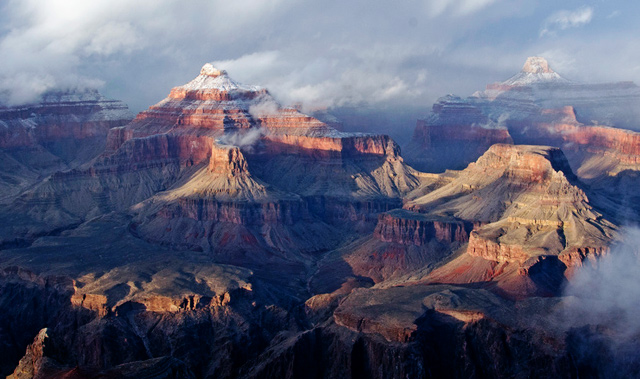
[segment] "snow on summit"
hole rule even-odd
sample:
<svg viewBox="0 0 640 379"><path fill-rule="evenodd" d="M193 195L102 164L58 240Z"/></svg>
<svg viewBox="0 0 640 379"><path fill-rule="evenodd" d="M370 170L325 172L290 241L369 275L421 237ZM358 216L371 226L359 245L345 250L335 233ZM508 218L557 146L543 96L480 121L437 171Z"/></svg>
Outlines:
<svg viewBox="0 0 640 379"><path fill-rule="evenodd" d="M208 90L216 90L224 92L237 91L244 91L253 92L261 90L261 87L257 86L243 85L231 79L225 70L220 70L216 68L210 63L206 63L202 68L199 75L194 79L185 85L176 87L187 91Z"/></svg>
<svg viewBox="0 0 640 379"><path fill-rule="evenodd" d="M559 83L566 84L570 83L570 81L562 77L551 69L546 59L542 57L529 57L526 61L521 72L500 84L512 86L525 86L535 84Z"/></svg>

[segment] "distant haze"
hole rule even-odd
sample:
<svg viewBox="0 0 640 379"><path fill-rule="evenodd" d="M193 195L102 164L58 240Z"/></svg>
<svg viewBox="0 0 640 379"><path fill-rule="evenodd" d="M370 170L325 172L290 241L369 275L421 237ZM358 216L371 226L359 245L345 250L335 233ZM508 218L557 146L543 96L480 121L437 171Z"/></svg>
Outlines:
<svg viewBox="0 0 640 379"><path fill-rule="evenodd" d="M171 87L185 83L194 77L205 62L213 62L237 81L264 86L283 104L300 104L305 111L326 108L367 108L403 115L408 121L427 113L433 101L449 92L466 96L490 82L507 79L521 68L527 56L536 55L545 56L556 71L572 80L592 82L628 80L640 81L640 25L636 21L640 5L634 2L606 1L449 0L405 1L325 1L319 2L240 0L231 1L115 0L80 1L76 0L4 0L0 9L0 102L18 104L36 100L41 93L49 89L87 87L99 88L107 96L126 101L136 113L165 97ZM410 129L414 124L404 124L395 126Z"/></svg>

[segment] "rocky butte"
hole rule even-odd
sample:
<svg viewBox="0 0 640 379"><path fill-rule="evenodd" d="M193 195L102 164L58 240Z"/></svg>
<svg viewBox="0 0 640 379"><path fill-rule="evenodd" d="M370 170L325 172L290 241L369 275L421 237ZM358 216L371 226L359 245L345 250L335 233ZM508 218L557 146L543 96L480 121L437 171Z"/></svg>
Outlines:
<svg viewBox="0 0 640 379"><path fill-rule="evenodd" d="M107 99L94 89L83 91L53 91L44 94L40 103L15 106L4 106L0 104L0 151L2 163L0 170L0 201L7 202L27 187L57 171L76 167L92 159L104 148L106 136L110 129L128 123L133 117L125 104L119 101Z"/></svg>
<svg viewBox="0 0 640 379"><path fill-rule="evenodd" d="M281 106L267 89L235 82L228 73L206 63L192 81L172 89L167 97L133 118L126 116L126 106L93 93L63 97L0 113L5 132L0 151L36 174L5 165L2 178L13 177L11 192L0 205L0 338L0 373L16 378L48 377L251 378L560 377L634 375L638 361L632 353L620 358L615 349L638 350L615 329L583 320L569 325L562 315L569 300L562 291L584 267L612 255L621 238L620 199L614 196L610 179L624 187L636 164L635 131L585 122L581 113L601 114L607 102L585 101L585 94L599 100L612 88L631 104L636 88L627 84L607 86L573 84L556 74L542 58L530 58L521 73L470 98L445 97L433 106L432 116L418 124L414 154L423 154L424 162L448 168L457 145L472 140L455 169L437 173L420 172L405 163L398 145L386 135L342 132L295 109ZM47 153L20 162L20 148Z"/></svg>

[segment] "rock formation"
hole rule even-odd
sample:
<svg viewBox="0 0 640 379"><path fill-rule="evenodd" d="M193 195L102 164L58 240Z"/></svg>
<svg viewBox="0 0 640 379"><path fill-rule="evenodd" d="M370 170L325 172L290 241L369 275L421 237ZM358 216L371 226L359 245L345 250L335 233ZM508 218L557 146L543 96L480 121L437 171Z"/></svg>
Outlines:
<svg viewBox="0 0 640 379"><path fill-rule="evenodd" d="M558 257L568 268L580 264L587 254L583 254L580 259L566 259L576 250L587 251L597 256L607 251L607 247L616 237L616 227L592 207L586 194L578 186L578 182L562 152L556 148L516 145L494 145L475 163L471 164L450 183L424 196L419 197L406 204L405 208L418 212L453 217L477 224L470 234L467 255L499 263L505 262L517 268L519 274L526 275L538 264L544 262L539 258ZM448 276L452 281L465 280L459 271L456 278ZM513 288L515 294L523 288Z"/></svg>
<svg viewBox="0 0 640 379"><path fill-rule="evenodd" d="M159 243L198 249L217 249L225 239L225 228L250 228L241 232L250 245L279 250L322 250L335 243L340 233L330 232L326 224L348 219L373 228L377 213L401 206L401 196L420 184L416 173L402 162L397 144L387 136L339 132L325 124L294 109L281 107L264 88L239 84L207 63L193 81L172 90L168 97L139 115L128 125L109 129L105 151L88 166L56 174L32 190L22 194L19 204L14 204L9 212L16 213L15 207L32 207L37 200L38 205L29 212L32 217L25 221L16 220L4 233L8 236L22 235L27 238L71 225L111 210L124 211L136 204L134 212L138 215L132 226L141 238ZM70 201L57 201L61 194Z"/></svg>
<svg viewBox="0 0 640 379"><path fill-rule="evenodd" d="M132 116L125 104L119 101L107 99L95 90L72 92L51 92L44 94L40 103L9 107L0 106L0 155L2 162L0 169L0 201L8 201L29 186L56 171L77 167L98 155L105 148L105 137L111 128L121 126L129 122Z"/></svg>
<svg viewBox="0 0 640 379"><path fill-rule="evenodd" d="M350 272L339 268L339 261L327 260L326 265L335 267L334 273L318 274L327 282L345 280L351 277L367 277L380 285L402 284L407 282L432 283L476 283L481 287L488 286L504 295L520 298L535 295L557 295L568 278L586 262L594 262L609 251L609 246L618 239L618 227L593 206L561 150L552 147L496 144L464 171L447 173L422 184L428 189L418 189L410 194L402 209L380 214L374 235L340 251L342 260L350 266Z"/></svg>

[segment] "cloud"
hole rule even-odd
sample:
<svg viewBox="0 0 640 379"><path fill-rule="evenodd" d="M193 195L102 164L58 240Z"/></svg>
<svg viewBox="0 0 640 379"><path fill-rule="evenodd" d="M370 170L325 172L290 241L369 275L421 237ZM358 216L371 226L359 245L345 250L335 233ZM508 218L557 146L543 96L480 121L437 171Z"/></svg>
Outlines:
<svg viewBox="0 0 640 379"><path fill-rule="evenodd" d="M252 128L247 131L243 131L227 130L223 136L218 139L219 143L226 145L236 146L245 151L251 152L256 144L258 143L263 134L262 129L258 128Z"/></svg>
<svg viewBox="0 0 640 379"><path fill-rule="evenodd" d="M280 109L280 105L270 97L264 96L264 98L258 99L257 104L251 105L248 110L251 116L256 119L272 115L278 114Z"/></svg>
<svg viewBox="0 0 640 379"><path fill-rule="evenodd" d="M563 10L554 13L545 20L542 27L539 35L542 37L546 35L553 35L559 30L566 30L566 29L579 27L590 23L593 17L594 11L592 7L582 7L573 11Z"/></svg>
<svg viewBox="0 0 640 379"><path fill-rule="evenodd" d="M618 10L613 10L607 17L607 19L610 19L615 18L621 15L621 12Z"/></svg>
<svg viewBox="0 0 640 379"><path fill-rule="evenodd" d="M118 52L123 52L128 54L138 49L144 48L144 41L139 37L136 29L128 22L112 22L98 28L90 41L86 45L84 52L88 54L96 54L108 56Z"/></svg>
<svg viewBox="0 0 640 379"><path fill-rule="evenodd" d="M373 49L351 57L351 64L342 64L340 58L329 56L308 60L296 49L291 50L256 52L236 59L213 62L215 66L227 70L231 76L247 83L256 83L269 89L277 99L286 105L301 104L305 113L337 106L351 106L366 103L374 104L397 101L406 96L419 96L427 77L426 70L422 69L399 75L385 69L386 51L377 51ZM393 55L397 59L402 60L406 53L398 49Z"/></svg>
<svg viewBox="0 0 640 379"><path fill-rule="evenodd" d="M621 338L629 338L640 335L640 318L637 317L640 312L640 228L627 228L621 243L613 248L612 252L595 262L589 262L575 274L565 292L566 299L564 306L564 316L570 326L578 326L592 324L606 325L617 332Z"/></svg>
<svg viewBox="0 0 640 379"><path fill-rule="evenodd" d="M481 124L473 124L473 126L478 126L485 129L506 129L507 127L506 122L510 120L511 114L507 112L499 114L497 118L493 114L487 123Z"/></svg>

